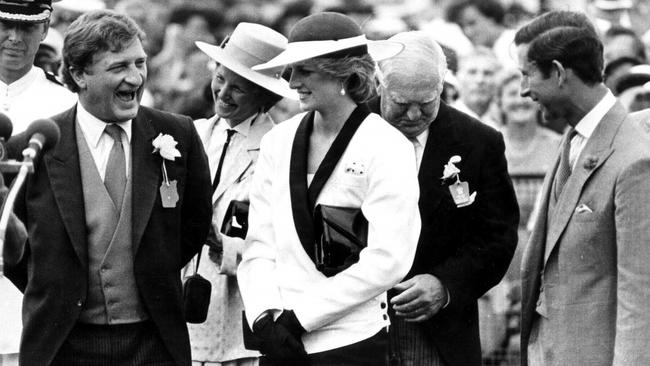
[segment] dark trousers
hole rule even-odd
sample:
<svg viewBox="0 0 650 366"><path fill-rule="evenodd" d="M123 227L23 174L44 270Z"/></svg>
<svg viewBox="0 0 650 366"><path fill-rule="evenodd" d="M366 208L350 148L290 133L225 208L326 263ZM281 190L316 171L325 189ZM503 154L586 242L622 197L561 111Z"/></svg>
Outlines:
<svg viewBox="0 0 650 366"><path fill-rule="evenodd" d="M153 322L147 321L141 323L110 325L100 325L77 323L64 342L54 360L51 366L120 366L124 365L143 366L175 366L175 362L167 350Z"/></svg>
<svg viewBox="0 0 650 366"><path fill-rule="evenodd" d="M260 366L388 366L388 348L389 340L387 331L383 330L372 337L362 341L338 348L322 352L310 354L304 360L291 362L283 361L272 361L263 356L260 360Z"/></svg>

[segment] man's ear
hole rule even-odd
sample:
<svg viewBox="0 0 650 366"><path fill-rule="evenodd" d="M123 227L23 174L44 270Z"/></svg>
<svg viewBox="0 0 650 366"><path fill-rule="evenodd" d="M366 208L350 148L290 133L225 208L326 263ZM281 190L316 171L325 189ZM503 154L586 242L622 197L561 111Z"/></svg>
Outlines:
<svg viewBox="0 0 650 366"><path fill-rule="evenodd" d="M79 88L80 89L82 90L86 88L86 82L85 73L81 70L73 67L69 67L69 71L70 75Z"/></svg>
<svg viewBox="0 0 650 366"><path fill-rule="evenodd" d="M49 31L49 27L50 23L49 19L44 22L44 28L41 37L41 43L46 38Z"/></svg>
<svg viewBox="0 0 650 366"><path fill-rule="evenodd" d="M551 72L555 74L557 78L557 82L558 86L562 86L561 85L566 83L567 81L567 71L564 67L559 61L553 59L552 64L552 68Z"/></svg>

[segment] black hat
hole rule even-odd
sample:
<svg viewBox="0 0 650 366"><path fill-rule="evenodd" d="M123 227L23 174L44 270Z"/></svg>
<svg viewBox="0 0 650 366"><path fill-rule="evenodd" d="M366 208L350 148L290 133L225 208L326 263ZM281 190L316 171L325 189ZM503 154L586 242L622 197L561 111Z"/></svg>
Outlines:
<svg viewBox="0 0 650 366"><path fill-rule="evenodd" d="M0 19L21 22L43 22L49 19L52 9L52 0L0 0Z"/></svg>
<svg viewBox="0 0 650 366"><path fill-rule="evenodd" d="M261 70L279 67L317 57L331 57L335 58L349 56L357 56L368 54L376 61L394 56L403 50L404 45L398 42L380 41L369 41L362 32L360 27L349 17L340 13L328 12L322 12L305 17L296 23L289 35L287 49L271 60L263 64L255 66L252 70Z"/></svg>

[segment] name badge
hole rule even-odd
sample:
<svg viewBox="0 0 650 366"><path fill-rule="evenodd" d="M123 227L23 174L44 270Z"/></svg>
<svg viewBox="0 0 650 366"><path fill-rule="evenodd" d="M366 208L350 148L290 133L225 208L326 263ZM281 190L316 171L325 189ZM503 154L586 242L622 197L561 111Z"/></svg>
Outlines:
<svg viewBox="0 0 650 366"><path fill-rule="evenodd" d="M163 208L174 208L179 199L177 188L177 180L172 180L168 182L163 181L160 188L160 194Z"/></svg>

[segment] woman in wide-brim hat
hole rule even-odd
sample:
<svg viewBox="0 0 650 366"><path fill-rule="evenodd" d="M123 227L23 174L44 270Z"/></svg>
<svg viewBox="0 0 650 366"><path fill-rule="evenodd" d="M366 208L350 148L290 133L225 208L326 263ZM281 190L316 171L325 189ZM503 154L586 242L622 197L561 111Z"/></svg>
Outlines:
<svg viewBox="0 0 650 366"><path fill-rule="evenodd" d="M387 361L388 341L386 330L388 323L386 292L406 275L414 256L420 225L417 203L418 187L413 146L405 137L378 115L370 112L365 102L374 95L374 57L383 58L399 53L403 47L400 43L377 43L368 41L354 21L340 13L319 13L304 18L297 23L290 33L287 49L271 60L252 69L267 70L288 65L291 69L290 87L298 92L301 110L307 111L281 123L264 138L251 190L250 224L243 258L238 270L238 277L246 311L246 319L253 332L251 337L265 355L264 362L271 365L305 364L314 365L382 365ZM367 246L361 251L357 262L338 272L331 272L319 266L314 244L318 239L313 214L316 204L359 209L368 222Z"/></svg>
<svg viewBox="0 0 650 366"><path fill-rule="evenodd" d="M267 111L284 97L296 99L296 94L280 76L279 70L253 71L252 66L269 60L281 53L286 47L287 39L279 33L262 25L250 23L239 23L226 41L219 46L196 41L197 46L217 63L211 85L216 113L212 118L196 120L195 125L204 146L209 162L214 191L212 229L202 255L198 272L213 283L207 321L199 325L189 324L192 349L192 359L197 362L234 365L253 365L257 363L258 352L246 350L243 345L241 314L243 308L236 281L236 269L243 247L243 239L222 234L220 230L229 204L232 200L247 201L250 183L259 151L260 140L274 124ZM195 267L193 263L188 269L192 274Z"/></svg>

